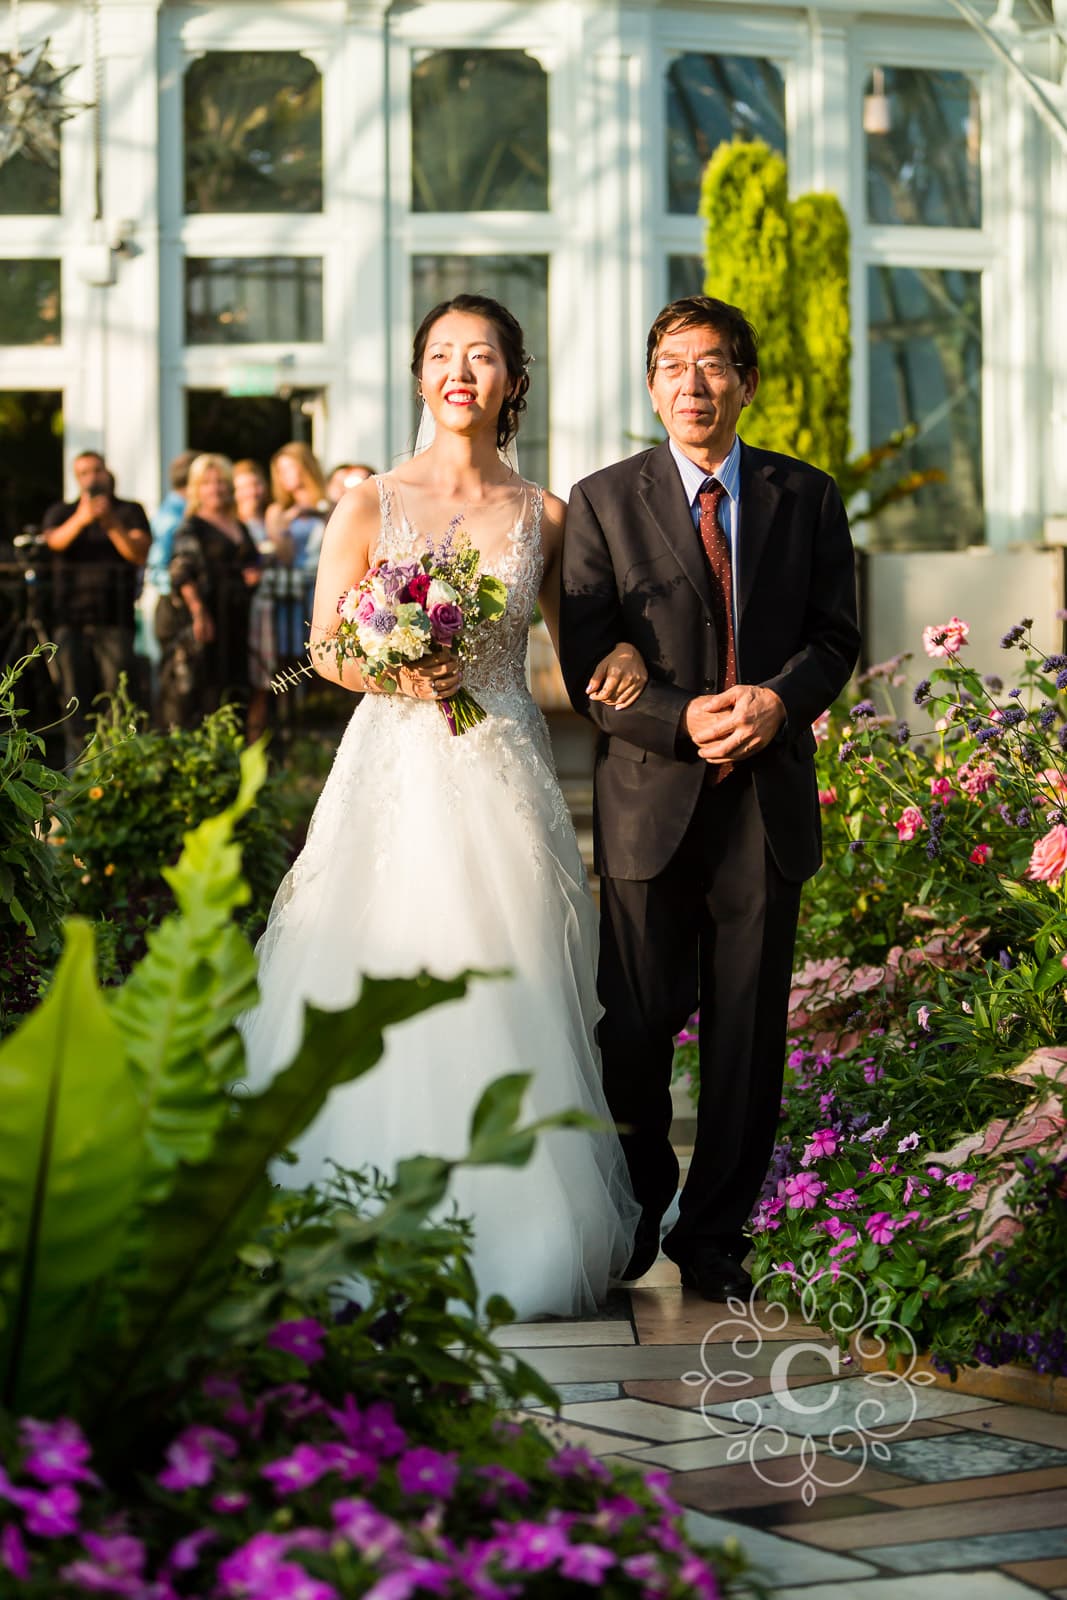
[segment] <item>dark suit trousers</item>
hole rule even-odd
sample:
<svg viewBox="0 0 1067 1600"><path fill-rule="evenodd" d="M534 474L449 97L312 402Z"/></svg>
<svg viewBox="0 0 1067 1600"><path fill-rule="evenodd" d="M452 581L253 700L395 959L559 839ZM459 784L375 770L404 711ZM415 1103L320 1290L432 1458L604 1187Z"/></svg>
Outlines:
<svg viewBox="0 0 1067 1600"><path fill-rule="evenodd" d="M784 1065L787 1010L801 886L783 879L768 850L751 775L742 767L717 785L706 783L681 846L663 873L648 881L601 879L600 999L606 1011L597 1031L604 1064L604 1086L614 1118L627 1129L621 1137L637 1199L652 1215L662 1215L674 1196L680 1170L670 1144L672 1039L700 1003L700 1090L695 1148L680 1202L680 1219L666 1242L670 1255L682 1260L703 1243L741 1253L743 1232L769 1165L779 1113Z"/></svg>

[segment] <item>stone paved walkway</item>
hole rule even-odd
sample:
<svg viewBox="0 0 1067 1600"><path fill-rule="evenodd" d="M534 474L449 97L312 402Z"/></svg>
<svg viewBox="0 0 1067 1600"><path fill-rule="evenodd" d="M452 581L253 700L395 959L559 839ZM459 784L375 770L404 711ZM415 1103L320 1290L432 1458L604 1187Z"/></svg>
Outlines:
<svg viewBox="0 0 1067 1600"><path fill-rule="evenodd" d="M674 1476L672 1492L690 1511L691 1532L715 1540L736 1535L778 1600L1011 1600L1043 1592L1067 1600L1067 1416L936 1387L896 1382L840 1363L833 1346L817 1330L771 1306L757 1308L758 1326L679 1288L676 1268L662 1258L637 1288L616 1291L598 1320L512 1325L499 1336L560 1390L561 1417L532 1408L540 1423L561 1443L580 1445L601 1458L666 1467ZM838 1457L827 1448L832 1428L866 1422L872 1400L886 1405L881 1424L853 1437L859 1446ZM759 1407L759 1423L776 1431L760 1438L748 1425Z"/></svg>

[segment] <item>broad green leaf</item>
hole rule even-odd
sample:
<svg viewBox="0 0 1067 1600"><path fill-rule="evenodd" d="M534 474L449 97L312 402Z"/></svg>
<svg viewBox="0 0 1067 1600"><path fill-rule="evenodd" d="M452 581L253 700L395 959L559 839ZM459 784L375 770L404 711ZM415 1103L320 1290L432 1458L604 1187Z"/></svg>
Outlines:
<svg viewBox="0 0 1067 1600"><path fill-rule="evenodd" d="M93 972L93 935L88 923L73 921L67 925L65 949L46 1000L0 1048L0 1205L12 1223L0 1265L6 1314L0 1340L1 1402L11 1408L44 1412L64 1398L80 1338L93 1313L97 1291L115 1265L125 1238L142 1166L137 1101L119 1032L104 1003Z"/></svg>
<svg viewBox="0 0 1067 1600"><path fill-rule="evenodd" d="M479 578L478 591L479 610L483 619L489 621L496 621L505 613L507 602L507 588L500 579L490 574L484 574Z"/></svg>
<svg viewBox="0 0 1067 1600"><path fill-rule="evenodd" d="M472 1144L476 1144L479 1138L513 1130L520 1114L524 1096L531 1079L531 1074L518 1073L503 1076L488 1084L478 1102L471 1117L470 1134Z"/></svg>
<svg viewBox="0 0 1067 1600"><path fill-rule="evenodd" d="M36 821L43 817L43 798L34 790L16 778L10 778L2 785L2 791L23 814Z"/></svg>
<svg viewBox="0 0 1067 1600"><path fill-rule="evenodd" d="M146 1189L149 1199L160 1199L172 1182L179 1161L195 1163L206 1159L229 1106L219 1088L241 1074L243 1050L235 1019L256 1004L256 963L248 942L232 923L233 912L249 898L241 874L241 850L234 840L235 825L249 810L266 775L266 761L258 745L241 754L241 784L233 805L188 833L180 861L164 873L175 894L178 909L150 934L146 955L113 1001L113 1013L123 1031L140 1102L147 1156Z"/></svg>
<svg viewBox="0 0 1067 1600"><path fill-rule="evenodd" d="M223 1294L235 1252L257 1231L271 1201L269 1169L272 1160L295 1141L322 1108L332 1087L358 1078L373 1067L383 1052L383 1029L466 993L466 975L447 981L423 976L400 980L365 979L359 999L347 1010L327 1013L308 1007L303 1042L294 1060L259 1095L236 1098L207 1158L195 1168L182 1166L166 1199L146 1213L144 1253L137 1274L128 1284L128 1321L121 1349L115 1352L114 1368L120 1375L106 1405L135 1395L170 1354L180 1358L194 1347L204 1313Z"/></svg>

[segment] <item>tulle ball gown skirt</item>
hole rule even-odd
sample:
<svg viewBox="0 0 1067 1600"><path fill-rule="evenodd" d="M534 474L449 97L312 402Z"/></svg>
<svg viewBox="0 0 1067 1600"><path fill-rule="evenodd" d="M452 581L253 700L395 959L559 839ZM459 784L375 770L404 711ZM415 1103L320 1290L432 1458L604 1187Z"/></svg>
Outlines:
<svg viewBox="0 0 1067 1600"><path fill-rule="evenodd" d="M314 816L305 850L279 890L259 951L261 1004L244 1022L249 1083L258 1089L293 1056L301 1035L303 1002L335 1010L355 1001L363 974L396 977L424 970L446 978L464 969L507 969L509 976L473 980L467 995L388 1030L383 1059L363 1078L333 1091L322 1113L297 1146L298 1164L284 1170L287 1184L322 1181L332 1162L349 1169L373 1165L391 1177L398 1160L417 1153L456 1158L467 1150L470 1116L488 1082L505 1073L533 1074L523 1111L527 1121L573 1107L609 1121L592 1033L599 1011L595 988L596 924L572 825L552 767L544 721L524 689L478 696L490 715L466 735L452 738L436 705L369 695L353 714ZM504 1293L520 1318L547 1314L570 1315L593 1309L628 1259L637 1213L615 1132L560 1130L542 1136L527 1167L462 1170L449 1193L474 1223L473 1269L482 1293Z"/></svg>

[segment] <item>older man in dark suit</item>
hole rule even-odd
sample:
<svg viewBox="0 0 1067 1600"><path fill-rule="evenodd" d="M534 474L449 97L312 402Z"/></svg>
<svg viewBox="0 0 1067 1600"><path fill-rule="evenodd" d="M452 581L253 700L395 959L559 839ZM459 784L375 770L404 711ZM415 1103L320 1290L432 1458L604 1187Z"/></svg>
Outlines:
<svg viewBox="0 0 1067 1600"><path fill-rule="evenodd" d="M811 724L846 685L858 653L853 550L843 503L831 477L802 461L744 445L735 429L759 385L756 335L739 308L699 295L672 303L656 318L648 337L646 384L669 440L579 482L569 504L563 560L562 664L572 702L600 729L595 776L595 846L601 881L600 1041L607 1094L623 1140L642 1217L627 1278L641 1277L659 1252L661 1220L678 1187L678 1165L670 1143L672 1039L700 1003L700 1078L696 1141L676 1223L662 1244L688 1286L712 1301L749 1290L744 1229L767 1169L779 1110L789 987L801 885L821 864L820 829ZM632 708L619 711L587 694L590 670L620 639L632 642L646 658L650 681Z"/></svg>

